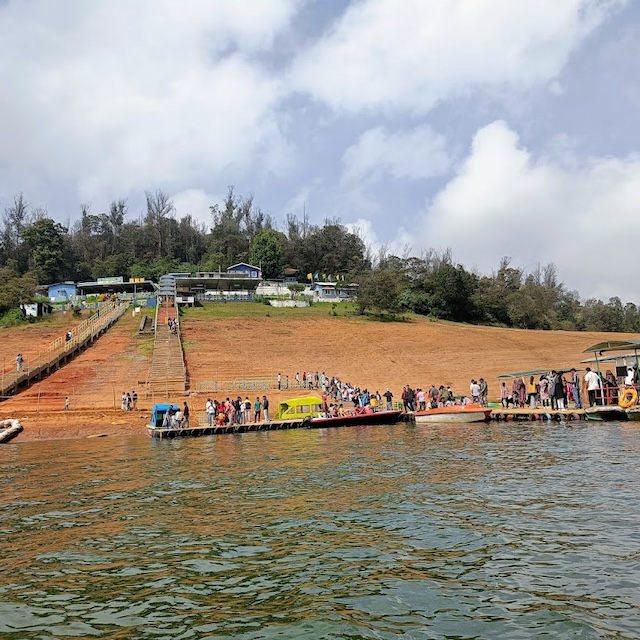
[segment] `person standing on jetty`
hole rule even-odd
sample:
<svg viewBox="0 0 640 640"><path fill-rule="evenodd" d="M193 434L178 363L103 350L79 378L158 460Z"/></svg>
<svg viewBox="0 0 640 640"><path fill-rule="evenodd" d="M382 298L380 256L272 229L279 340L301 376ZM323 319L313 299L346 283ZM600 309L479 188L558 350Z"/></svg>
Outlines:
<svg viewBox="0 0 640 640"><path fill-rule="evenodd" d="M256 397L256 400L254 404L254 423L260 422L261 406L260 397Z"/></svg>
<svg viewBox="0 0 640 640"><path fill-rule="evenodd" d="M575 403L575 407L578 409L582 409L583 407L580 388L581 384L580 381L580 377L575 368L570 369L570 382L572 389L573 396Z"/></svg>
<svg viewBox="0 0 640 640"><path fill-rule="evenodd" d="M488 383L482 377L479 379L480 401L481 406L488 406Z"/></svg>
<svg viewBox="0 0 640 640"><path fill-rule="evenodd" d="M262 403L264 416L264 420L269 423L269 403L268 399L265 394L264 396L263 394Z"/></svg>
<svg viewBox="0 0 640 640"><path fill-rule="evenodd" d="M391 411L393 407L393 394L390 390L390 388L387 388L386 392L382 395L385 397L386 403L386 409L387 411Z"/></svg>
<svg viewBox="0 0 640 640"><path fill-rule="evenodd" d="M480 386L475 379L471 379L470 390L471 399L473 404L480 404Z"/></svg>
<svg viewBox="0 0 640 640"><path fill-rule="evenodd" d="M189 407L186 401L184 401L183 416L183 426L187 429L190 425L189 416L190 412Z"/></svg>

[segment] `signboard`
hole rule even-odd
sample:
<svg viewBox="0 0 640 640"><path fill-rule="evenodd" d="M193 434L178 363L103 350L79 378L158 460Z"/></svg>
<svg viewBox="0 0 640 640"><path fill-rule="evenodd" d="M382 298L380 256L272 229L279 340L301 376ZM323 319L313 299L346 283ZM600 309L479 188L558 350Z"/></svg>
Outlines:
<svg viewBox="0 0 640 640"><path fill-rule="evenodd" d="M109 277L97 278L97 283L100 284L116 284L123 283L123 277L121 276L112 276L114 277Z"/></svg>

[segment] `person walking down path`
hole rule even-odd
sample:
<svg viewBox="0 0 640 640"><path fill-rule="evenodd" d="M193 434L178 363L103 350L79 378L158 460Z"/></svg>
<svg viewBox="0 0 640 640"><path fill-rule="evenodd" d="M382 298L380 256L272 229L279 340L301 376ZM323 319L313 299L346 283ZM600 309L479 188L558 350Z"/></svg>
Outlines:
<svg viewBox="0 0 640 640"><path fill-rule="evenodd" d="M24 359L22 354L18 353L16 357L16 370L19 372L24 370Z"/></svg>
<svg viewBox="0 0 640 640"><path fill-rule="evenodd" d="M65 399L64 410L66 411L70 410L70 401L68 395Z"/></svg>

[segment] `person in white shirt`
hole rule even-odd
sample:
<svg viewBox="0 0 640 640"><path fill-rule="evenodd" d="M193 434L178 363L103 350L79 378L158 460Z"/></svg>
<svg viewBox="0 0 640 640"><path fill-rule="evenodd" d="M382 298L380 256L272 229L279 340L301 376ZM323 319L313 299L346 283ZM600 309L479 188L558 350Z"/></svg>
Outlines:
<svg viewBox="0 0 640 640"><path fill-rule="evenodd" d="M472 401L475 405L480 403L480 387L476 380L472 379L470 386L470 392Z"/></svg>
<svg viewBox="0 0 640 640"><path fill-rule="evenodd" d="M600 377L593 371L587 366L586 371L584 378L587 385L588 397L590 406L593 406L597 404L597 394L596 392L602 388Z"/></svg>
<svg viewBox="0 0 640 640"><path fill-rule="evenodd" d="M628 365L627 370L627 375L625 379L625 385L630 386L632 386L634 382L634 371L632 367Z"/></svg>

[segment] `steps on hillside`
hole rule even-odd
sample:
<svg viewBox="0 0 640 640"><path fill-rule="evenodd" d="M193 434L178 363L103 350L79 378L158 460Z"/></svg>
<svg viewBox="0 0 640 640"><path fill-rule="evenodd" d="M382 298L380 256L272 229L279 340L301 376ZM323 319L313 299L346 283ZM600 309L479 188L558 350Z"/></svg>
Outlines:
<svg viewBox="0 0 640 640"><path fill-rule="evenodd" d="M170 400L170 396L184 394L186 387L186 373L179 329L176 335L168 329L168 319L177 320L177 311L175 305L175 298L166 297L161 305L157 310L157 328L154 343L154 347L148 385L148 393L154 398Z"/></svg>

